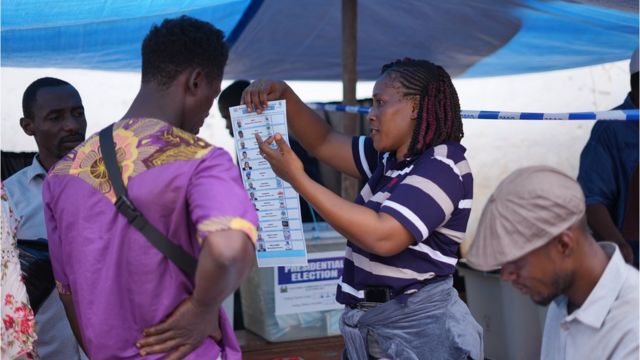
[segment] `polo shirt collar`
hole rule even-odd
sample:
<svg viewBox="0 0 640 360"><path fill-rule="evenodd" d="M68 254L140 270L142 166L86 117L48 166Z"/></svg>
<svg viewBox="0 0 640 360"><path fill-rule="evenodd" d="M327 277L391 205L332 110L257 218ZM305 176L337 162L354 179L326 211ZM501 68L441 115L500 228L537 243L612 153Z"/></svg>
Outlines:
<svg viewBox="0 0 640 360"><path fill-rule="evenodd" d="M418 159L422 155L414 156L410 157L401 161L397 161L395 156L395 152L388 152L383 154L383 162L385 166L385 170L404 168L408 166ZM455 149L459 151L463 154L466 152L466 148L462 144L454 142L446 142L436 146L440 146L442 145L446 146L450 149ZM435 145L425 150L423 154L433 155Z"/></svg>
<svg viewBox="0 0 640 360"><path fill-rule="evenodd" d="M569 322L575 320L597 329L601 327L615 300L620 292L624 283L626 275L625 267L627 266L618 248L614 243L608 242L601 242L599 245L610 259L608 264L598 282L581 307L565 318L564 322ZM563 306L566 312L566 300Z"/></svg>
<svg viewBox="0 0 640 360"><path fill-rule="evenodd" d="M31 182L34 178L39 177L46 177L47 173L47 172L41 164L38 155L36 154L33 159L32 164L28 167L27 168L27 176L28 182Z"/></svg>
<svg viewBox="0 0 640 360"><path fill-rule="evenodd" d="M385 170L391 170L404 168L408 166L415 160L420 156L414 156L398 161L396 158L395 152L388 152L383 155L383 161L385 165Z"/></svg>

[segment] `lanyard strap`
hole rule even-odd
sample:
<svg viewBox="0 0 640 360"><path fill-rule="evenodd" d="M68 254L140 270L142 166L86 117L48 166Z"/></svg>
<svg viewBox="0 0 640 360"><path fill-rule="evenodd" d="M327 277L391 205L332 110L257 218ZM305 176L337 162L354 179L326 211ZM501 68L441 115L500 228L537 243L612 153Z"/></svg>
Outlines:
<svg viewBox="0 0 640 360"><path fill-rule="evenodd" d="M147 240L185 273L194 279L197 265L197 259L179 246L170 240L148 221L135 207L127 195L126 188L122 180L121 170L117 162L116 150L113 138L113 124L112 124L100 131L100 147L109 179L113 187L116 197L115 207L128 221L135 228L142 233Z"/></svg>

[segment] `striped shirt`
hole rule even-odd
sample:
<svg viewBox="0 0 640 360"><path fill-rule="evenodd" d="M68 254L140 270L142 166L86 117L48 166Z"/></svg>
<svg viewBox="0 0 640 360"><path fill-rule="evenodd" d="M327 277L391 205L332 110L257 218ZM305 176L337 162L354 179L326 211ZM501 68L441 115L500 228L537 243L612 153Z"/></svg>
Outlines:
<svg viewBox="0 0 640 360"><path fill-rule="evenodd" d="M337 301L343 304L352 304L364 300L364 288L372 286L385 286L391 289L393 296L415 292L427 284L447 277L454 272L457 261L458 248L464 238L470 213L473 194L473 179L469 165L464 155L466 150L460 143L450 142L427 149L422 155L398 162L393 154L376 152L370 137L353 137L352 148L354 160L361 175L368 180L355 201L375 211L386 213L398 221L413 235L415 243L395 256L383 257L368 252L348 241L346 250L343 275L337 290Z"/></svg>

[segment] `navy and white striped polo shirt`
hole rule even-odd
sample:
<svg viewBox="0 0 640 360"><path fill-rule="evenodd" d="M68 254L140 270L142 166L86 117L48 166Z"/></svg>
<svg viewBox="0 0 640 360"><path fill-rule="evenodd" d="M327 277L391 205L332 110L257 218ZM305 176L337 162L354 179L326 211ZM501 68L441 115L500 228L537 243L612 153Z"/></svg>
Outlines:
<svg viewBox="0 0 640 360"><path fill-rule="evenodd" d="M428 149L420 156L397 162L394 155L389 153L377 153L369 136L353 137L352 150L355 162L361 175L369 180L354 202L376 211L387 213L401 223L415 237L415 243L400 253L390 257L384 257L371 254L348 241L344 263L344 272L337 291L337 301L343 304L351 304L364 300L364 288L371 286L389 286L395 295L414 292L429 283L450 275L454 273L459 245L463 241L470 214L473 194L473 179L469 165L464 155L466 149L459 143L449 142Z"/></svg>

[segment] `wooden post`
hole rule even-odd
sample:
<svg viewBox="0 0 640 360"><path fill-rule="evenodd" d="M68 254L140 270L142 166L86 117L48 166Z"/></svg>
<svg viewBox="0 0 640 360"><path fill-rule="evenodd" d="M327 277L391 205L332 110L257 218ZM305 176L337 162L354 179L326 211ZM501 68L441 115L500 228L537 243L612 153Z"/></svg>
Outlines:
<svg viewBox="0 0 640 360"><path fill-rule="evenodd" d="M342 77L343 85L343 104L348 105L356 105L357 59L357 0L342 0L342 65L343 73ZM359 185L358 180L349 176L343 174L341 180L341 196L346 199L353 200L359 191ZM342 132L349 135L358 135L360 131L357 114L342 113L340 118L342 125Z"/></svg>

